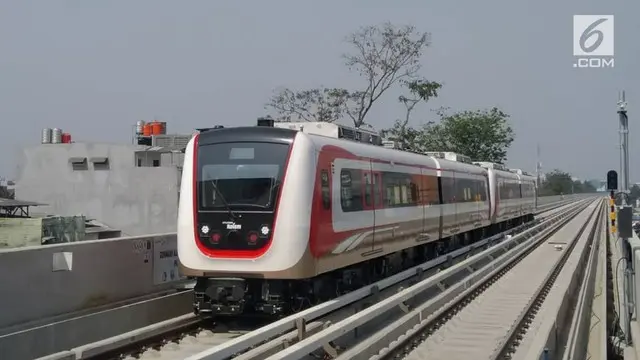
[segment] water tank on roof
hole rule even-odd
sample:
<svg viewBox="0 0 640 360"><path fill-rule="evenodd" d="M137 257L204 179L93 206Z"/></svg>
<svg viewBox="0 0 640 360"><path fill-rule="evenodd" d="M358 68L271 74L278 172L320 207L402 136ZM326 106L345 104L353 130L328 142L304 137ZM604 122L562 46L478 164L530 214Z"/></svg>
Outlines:
<svg viewBox="0 0 640 360"><path fill-rule="evenodd" d="M58 128L53 128L52 133L52 139L51 143L55 144L59 144L62 143L62 129Z"/></svg>
<svg viewBox="0 0 640 360"><path fill-rule="evenodd" d="M143 134L145 122L142 120L140 120L136 122L136 133L137 135L141 135Z"/></svg>
<svg viewBox="0 0 640 360"><path fill-rule="evenodd" d="M50 144L52 141L52 129L50 128L44 128L43 130L42 128L41 143L44 144Z"/></svg>

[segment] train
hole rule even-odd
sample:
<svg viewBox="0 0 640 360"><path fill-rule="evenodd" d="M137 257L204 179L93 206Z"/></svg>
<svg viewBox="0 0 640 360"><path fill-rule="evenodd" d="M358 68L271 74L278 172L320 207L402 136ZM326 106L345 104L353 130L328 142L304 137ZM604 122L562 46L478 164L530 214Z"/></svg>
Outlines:
<svg viewBox="0 0 640 360"><path fill-rule="evenodd" d="M194 313L208 316L232 316L248 314L272 315L287 314L317 304L471 243L533 220L537 196L535 177L523 171L488 162L473 162L465 155L445 152L416 153L399 149L374 131L321 122L277 123L269 119L259 119L257 126L201 128L186 145L180 189L177 240L179 264L182 274L194 279Z"/></svg>

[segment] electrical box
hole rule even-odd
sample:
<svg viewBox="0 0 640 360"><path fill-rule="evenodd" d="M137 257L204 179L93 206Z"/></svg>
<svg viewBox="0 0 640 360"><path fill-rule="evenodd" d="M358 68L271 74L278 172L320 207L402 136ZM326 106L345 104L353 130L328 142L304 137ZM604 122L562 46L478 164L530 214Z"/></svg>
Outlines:
<svg viewBox="0 0 640 360"><path fill-rule="evenodd" d="M618 236L621 238L626 238L628 239L633 237L633 231L632 222L633 212L631 206L625 206L618 209L618 214L617 218L618 226Z"/></svg>

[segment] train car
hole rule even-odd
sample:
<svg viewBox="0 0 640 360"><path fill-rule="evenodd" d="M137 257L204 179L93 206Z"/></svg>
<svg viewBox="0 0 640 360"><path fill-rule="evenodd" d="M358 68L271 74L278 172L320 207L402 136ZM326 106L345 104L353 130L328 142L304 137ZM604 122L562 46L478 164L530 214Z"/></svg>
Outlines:
<svg viewBox="0 0 640 360"><path fill-rule="evenodd" d="M476 162L475 164L487 169L489 174L489 181L491 190L491 206L492 210L491 217L491 223L495 225L500 230L504 230L518 223L522 214L522 206L519 176L514 173L509 171L504 165L487 162Z"/></svg>
<svg viewBox="0 0 640 360"><path fill-rule="evenodd" d="M267 126L226 128L201 131L190 140L185 151L178 220L178 252L182 274L198 279L194 290L194 312L233 315L249 311L276 314L291 311L322 301L432 258L444 248L457 246L460 239L467 242L489 229L493 218L504 222L521 215L510 213L509 197L494 197L492 184L518 184L518 194L507 193L515 199L520 194L517 174L497 172L468 163L387 148L379 145L380 140L375 133L324 123L285 123L274 126L273 122ZM493 205L506 202L504 213Z"/></svg>
<svg viewBox="0 0 640 360"><path fill-rule="evenodd" d="M424 154L434 157L439 170L440 186L442 194L441 210L442 224L441 238L463 234L476 238L481 237L482 233L476 232L490 225L491 221L490 217L491 212L488 170L482 167L472 164L471 159L465 156L449 152L428 152Z"/></svg>
<svg viewBox="0 0 640 360"><path fill-rule="evenodd" d="M536 177L520 169L512 169L510 170L518 175L520 184L521 196L521 215L523 221L529 221L533 220L536 208L537 191L536 182Z"/></svg>

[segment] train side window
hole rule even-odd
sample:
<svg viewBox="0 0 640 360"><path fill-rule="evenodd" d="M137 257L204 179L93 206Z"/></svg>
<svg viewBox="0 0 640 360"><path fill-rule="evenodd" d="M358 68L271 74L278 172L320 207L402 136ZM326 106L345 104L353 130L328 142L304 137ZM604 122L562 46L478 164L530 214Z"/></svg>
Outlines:
<svg viewBox="0 0 640 360"><path fill-rule="evenodd" d="M449 204L455 202L455 197L456 191L455 186L455 182L453 177L449 177L443 176L441 178L442 196L443 204Z"/></svg>
<svg viewBox="0 0 640 360"><path fill-rule="evenodd" d="M454 180L454 189L455 191L453 192L454 196L454 202L464 202L465 197L464 184L464 179L457 176Z"/></svg>
<svg viewBox="0 0 640 360"><path fill-rule="evenodd" d="M475 201L482 202L485 200L483 199L484 195L484 178L481 179L476 181L476 192L477 200Z"/></svg>
<svg viewBox="0 0 640 360"><path fill-rule="evenodd" d="M509 185L505 182L503 182L499 185L500 191L500 198L505 200L509 199L508 186Z"/></svg>
<svg viewBox="0 0 640 360"><path fill-rule="evenodd" d="M472 194L476 192L471 191L475 183L474 180L468 179L464 179L465 199L466 202L471 202L475 201Z"/></svg>
<svg viewBox="0 0 640 360"><path fill-rule="evenodd" d="M343 211L345 212L362 211L362 198L361 191L362 179L360 170L356 170L354 169L350 170L342 169L340 175L340 186L341 206Z"/></svg>
<svg viewBox="0 0 640 360"><path fill-rule="evenodd" d="M367 171L363 171L362 174L363 174L364 182L364 202L365 206L369 207L372 206L372 189L373 185L372 182L371 173Z"/></svg>
<svg viewBox="0 0 640 360"><path fill-rule="evenodd" d="M381 178L384 198L383 201L386 207L392 207L397 205L396 196L396 191L395 184L392 177L391 173L387 172L381 173ZM399 193L399 188L398 191Z"/></svg>
<svg viewBox="0 0 640 360"><path fill-rule="evenodd" d="M488 180L489 179L485 178L482 180L481 195L481 199L483 202L487 200L487 196Z"/></svg>
<svg viewBox="0 0 640 360"><path fill-rule="evenodd" d="M409 198L409 194L408 187L404 184L403 183L400 187L401 193L401 197L400 201L402 205L408 204L410 203Z"/></svg>
<svg viewBox="0 0 640 360"><path fill-rule="evenodd" d="M390 205L396 206L401 204L401 194L400 185L394 184L392 185L393 193L392 204Z"/></svg>
<svg viewBox="0 0 640 360"><path fill-rule="evenodd" d="M417 202L418 195L417 194L417 187L413 184L411 175L402 173L390 172L383 172L381 175L384 199L383 200L386 206L393 207L414 206Z"/></svg>
<svg viewBox="0 0 640 360"><path fill-rule="evenodd" d="M427 194L422 196L426 199L424 201L429 205L440 205L440 201L438 183L438 176L428 175L424 177L424 186L426 187L420 189L421 194Z"/></svg>
<svg viewBox="0 0 640 360"><path fill-rule="evenodd" d="M393 187L390 185L384 185L383 183L383 202L385 207L389 207L392 206L393 191Z"/></svg>
<svg viewBox="0 0 640 360"><path fill-rule="evenodd" d="M346 170L341 170L340 176L341 204L343 211L348 211L352 206L353 197L351 192L352 180L350 171Z"/></svg>
<svg viewBox="0 0 640 360"><path fill-rule="evenodd" d="M472 181L468 179L464 178L458 178L460 179L456 179L456 183L460 182L459 183L458 187L460 188L459 194L460 192L460 194L458 202L470 202L471 200L470 188Z"/></svg>
<svg viewBox="0 0 640 360"><path fill-rule="evenodd" d="M323 208L326 210L330 210L331 206L330 189L330 185L328 170L322 170L321 173L321 184L322 200Z"/></svg>
<svg viewBox="0 0 640 360"><path fill-rule="evenodd" d="M382 207L383 204L382 197L380 174L378 173L374 173L373 176L374 198L374 203L376 207Z"/></svg>
<svg viewBox="0 0 640 360"><path fill-rule="evenodd" d="M418 188L417 184L415 183L410 183L410 190L411 202L415 204L421 203L420 202Z"/></svg>
<svg viewBox="0 0 640 360"><path fill-rule="evenodd" d="M478 193L477 189L478 185L478 181L476 179L472 179L470 180L469 181L469 201L472 202L477 202L478 200Z"/></svg>

